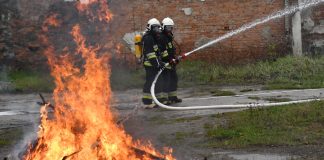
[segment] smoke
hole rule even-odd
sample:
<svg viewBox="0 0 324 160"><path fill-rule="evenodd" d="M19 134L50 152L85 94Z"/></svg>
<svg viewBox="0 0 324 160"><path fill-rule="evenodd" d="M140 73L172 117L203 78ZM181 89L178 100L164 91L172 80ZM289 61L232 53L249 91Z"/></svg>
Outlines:
<svg viewBox="0 0 324 160"><path fill-rule="evenodd" d="M18 128L21 129L24 134L23 136L18 142L11 150L10 156L9 154L6 159L13 160L21 160L24 153L27 149L30 144L30 142L35 142L37 135L38 127L40 123L40 118L39 114L40 106L35 102L40 101L42 100L38 99L38 95L23 95L23 97L27 99L25 100L24 100L18 104L17 105L21 106L18 108L24 108L24 114L20 115L16 115L16 116L20 116L21 119L25 125L21 127Z"/></svg>
<svg viewBox="0 0 324 160"><path fill-rule="evenodd" d="M118 1L111 1L109 4L114 16L110 24L100 23L98 19L89 20L88 16L79 12L75 7L75 1L73 2L57 1L50 4L50 6L46 7L46 13L42 12L38 15L33 12L39 19L39 26L34 28L38 29L37 33L41 37L44 36L48 38L48 41L52 43L58 56L65 56L66 53L74 53L75 48L75 44L70 35L70 32L75 23L79 23L82 29L82 33L87 39L86 43L93 46L101 45L101 49L98 51L98 55L109 54L112 60L113 75L117 78L116 83L120 82L121 78L125 85L131 77L129 75L129 70L127 69L129 65L127 61L133 61L122 55L122 50L118 47L116 47L122 43L122 36L124 32L123 28L127 28L125 22L127 18L128 10L130 10L126 4L129 3L128 0L122 0ZM12 148L12 152L8 158L16 160L21 159L21 157L27 149L30 142L35 142L39 124L39 114L31 114L25 119L32 125L24 127L23 130L24 135L17 145ZM56 23L49 23L46 27L48 28L42 28L45 22L49 18L54 18L59 21ZM47 48L48 44L41 38L39 38L37 44L41 46L41 48ZM39 107L37 104L33 104L35 108L31 110L39 113ZM82 1L83 4L88 4L89 0ZM48 29L47 33L43 32L42 29ZM47 67L45 66L37 66L40 68ZM93 5L94 9L99 6ZM80 66L83 62L80 59ZM73 58L78 58L75 54ZM123 69L118 68L122 65ZM23 5L19 6L23 9ZM31 27L27 25L26 28ZM44 54L42 52L38 54Z"/></svg>
<svg viewBox="0 0 324 160"><path fill-rule="evenodd" d="M28 148L29 144L37 139L37 133L39 124L40 123L32 120L35 117L30 117L30 121L33 125L32 127L28 129L24 129L23 132L26 133L20 142L13 148L11 154L7 157L11 160L21 160L25 152Z"/></svg>

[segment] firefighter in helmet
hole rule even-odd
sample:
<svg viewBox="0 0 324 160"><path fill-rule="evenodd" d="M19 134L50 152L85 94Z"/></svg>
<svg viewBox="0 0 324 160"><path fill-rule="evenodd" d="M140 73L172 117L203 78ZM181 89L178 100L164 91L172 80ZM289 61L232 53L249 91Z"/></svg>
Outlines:
<svg viewBox="0 0 324 160"><path fill-rule="evenodd" d="M143 63L146 73L146 80L143 89L143 96L142 100L145 106L145 108L154 108L158 106L154 104L152 97L150 93L150 89L155 77L160 69L164 67L165 63L162 62L160 56L161 55L160 51L159 44L161 33L161 25L159 21L155 18L153 18L149 20L147 25L147 29L143 36L142 41L143 59ZM155 92L156 96L160 102L162 99L162 82L160 77L157 81L156 86Z"/></svg>
<svg viewBox="0 0 324 160"><path fill-rule="evenodd" d="M177 97L177 90L178 78L176 70L176 65L178 64L179 60L176 56L176 48L174 44L174 40L173 33L174 21L170 18L168 17L163 19L162 24L162 29L161 40L163 44L161 56L164 63L169 62L170 64L170 68L166 67L162 74L163 80L163 92L166 92L167 94L168 103L171 104L176 103L180 103L183 101Z"/></svg>

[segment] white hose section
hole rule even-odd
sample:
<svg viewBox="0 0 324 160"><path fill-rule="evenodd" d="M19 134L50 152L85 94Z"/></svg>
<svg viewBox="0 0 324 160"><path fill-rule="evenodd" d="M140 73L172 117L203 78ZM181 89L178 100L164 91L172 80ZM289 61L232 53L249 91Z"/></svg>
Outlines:
<svg viewBox="0 0 324 160"><path fill-rule="evenodd" d="M175 107L166 105L159 102L155 95L155 87L157 80L163 71L163 69L161 69L158 73L153 82L151 88L150 92L151 90L152 97L155 103L159 106L166 109L171 110L194 110L213 109L231 109L248 108L265 107L274 106L278 106L291 104L295 104L309 102L322 100L318 98L316 99L312 99L300 100L284 102L270 103L261 103L263 104L257 103L245 104L227 105L217 105L203 106L199 106L181 107Z"/></svg>
<svg viewBox="0 0 324 160"><path fill-rule="evenodd" d="M222 36L203 45L191 51L184 54L185 57L190 55L191 54L202 49L210 46L231 37L245 31L255 27L256 26L265 23L269 21L295 12L299 10L302 10L307 8L312 7L324 2L324 0L308 0L308 1L301 3L297 6L289 7L283 10L274 13L264 18L258 19L255 21L247 24ZM155 103L159 106L166 109L173 110L190 110L213 109L224 109L245 108L256 107L277 106L291 104L302 103L320 100L322 99L315 99L299 100L286 102L270 103L265 103L261 104L257 103L249 104L227 105L220 105L202 106L180 107L176 107L168 106L163 104L158 101L155 95L155 87L157 80L161 74L164 69L164 68L159 71L154 80L151 87L151 91L152 97ZM184 58L184 57L180 56L179 59ZM168 63L165 65L167 66L170 64Z"/></svg>

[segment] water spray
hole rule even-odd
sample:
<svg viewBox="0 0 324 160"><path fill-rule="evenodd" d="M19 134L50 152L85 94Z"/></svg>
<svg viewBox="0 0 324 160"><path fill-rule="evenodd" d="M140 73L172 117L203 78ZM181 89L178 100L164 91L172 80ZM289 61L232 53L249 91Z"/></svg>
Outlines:
<svg viewBox="0 0 324 160"><path fill-rule="evenodd" d="M241 27L226 34L201 46L197 48L178 57L179 61L180 60L188 56L193 53L215 44L220 42L231 37L240 33L248 30L257 26L261 24L263 24L271 20L279 18L283 16L291 14L297 12L295 11L303 10L307 8L315 6L323 2L324 2L324 0L308 0L304 2L303 2L296 6L292 6L274 13L273 13L266 17L259 19L256 20L250 23L246 24ZM272 106L276 106L292 104L302 103L321 100L320 98L309 99L303 100L299 100L286 102L270 103L263 103L261 104L257 103L249 104L227 105L219 105L203 106L181 107L174 107L165 105L158 101L158 100L155 95L155 87L157 80L163 71L164 69L163 67L158 73L155 78L153 82L150 90L154 101L157 105L163 108L171 110L190 110L213 109L225 109L244 108L263 107ZM165 66L169 66L168 62Z"/></svg>

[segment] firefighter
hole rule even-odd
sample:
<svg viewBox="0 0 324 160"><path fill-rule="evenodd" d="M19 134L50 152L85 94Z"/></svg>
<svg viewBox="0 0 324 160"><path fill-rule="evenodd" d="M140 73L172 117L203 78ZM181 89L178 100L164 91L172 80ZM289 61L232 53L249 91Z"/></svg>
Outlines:
<svg viewBox="0 0 324 160"><path fill-rule="evenodd" d="M164 62L168 62L171 64L170 68L166 68L162 76L164 80L163 82L165 82L163 88L163 92L167 92L168 102L170 104L177 103L181 103L183 99L179 99L177 95L177 90L178 78L176 70L176 65L177 65L179 61L177 57L176 56L176 48L174 44L174 40L173 33L174 21L170 18L168 17L163 19L162 24L162 31L161 38L166 50L162 52L162 56L161 56Z"/></svg>
<svg viewBox="0 0 324 160"><path fill-rule="evenodd" d="M160 56L160 51L159 44L161 33L161 25L159 21L155 18L153 18L148 21L147 27L147 31L144 34L142 39L143 53L143 63L146 73L146 79L143 90L143 96L142 100L145 106L145 108L154 108L158 106L153 102L153 101L152 97L150 93L150 89L155 77L160 69L164 67L165 63L162 62ZM155 92L157 97L159 101L163 101L162 90L162 82L160 77L157 81L156 86Z"/></svg>

